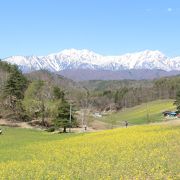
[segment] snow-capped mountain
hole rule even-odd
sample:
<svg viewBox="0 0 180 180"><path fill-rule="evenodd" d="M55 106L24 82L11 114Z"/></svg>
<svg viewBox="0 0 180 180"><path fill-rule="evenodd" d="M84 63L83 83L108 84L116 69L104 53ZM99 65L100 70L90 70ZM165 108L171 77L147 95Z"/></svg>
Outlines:
<svg viewBox="0 0 180 180"><path fill-rule="evenodd" d="M36 70L45 69L50 71L55 72L63 70L76 69L104 70L117 71L121 70L144 69L159 69L169 71L175 70L180 71L180 57L170 58L165 55L159 51L152 51L148 50L140 52L135 53L131 53L119 56L104 56L85 49L84 50L68 49L55 54L51 54L46 56L12 56L3 60L12 64L16 64L23 70L21 71L27 72Z"/></svg>

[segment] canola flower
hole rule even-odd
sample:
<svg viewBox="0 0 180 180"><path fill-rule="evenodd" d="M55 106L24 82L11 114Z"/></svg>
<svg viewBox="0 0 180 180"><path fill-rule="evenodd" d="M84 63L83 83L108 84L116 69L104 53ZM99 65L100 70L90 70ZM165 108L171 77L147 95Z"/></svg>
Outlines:
<svg viewBox="0 0 180 180"><path fill-rule="evenodd" d="M0 162L0 180L8 179L19 180L24 179L28 180L37 179L67 179L72 180L77 179L88 180L97 179L176 179L180 179L180 127L170 126L136 126L136 127L116 129L93 133L86 134L62 140L56 140L49 142L45 142L31 143L18 149L7 149L11 155L14 151L14 157ZM21 158L16 158L16 153L22 153Z"/></svg>

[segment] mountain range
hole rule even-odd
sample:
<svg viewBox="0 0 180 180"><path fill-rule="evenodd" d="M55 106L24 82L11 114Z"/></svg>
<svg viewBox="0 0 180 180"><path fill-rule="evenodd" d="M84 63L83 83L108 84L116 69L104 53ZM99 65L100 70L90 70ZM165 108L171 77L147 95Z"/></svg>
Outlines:
<svg viewBox="0 0 180 180"><path fill-rule="evenodd" d="M15 64L19 66L23 72L29 72L44 69L53 72L59 73L65 76L77 80L103 79L150 79L155 78L161 76L175 75L180 73L180 56L172 58L168 57L161 52L156 50L156 51L147 50L139 52L134 53L130 53L118 56L104 56L85 49L81 50L71 49L67 49L58 53L52 54L45 56L12 56L8 58L3 59L3 61L6 61L12 64ZM82 77L81 71L84 75L83 78L79 78ZM94 76L91 78L91 74ZM137 75L141 77L137 78ZM145 76L143 77L144 72ZM147 76L148 71L148 78Z"/></svg>

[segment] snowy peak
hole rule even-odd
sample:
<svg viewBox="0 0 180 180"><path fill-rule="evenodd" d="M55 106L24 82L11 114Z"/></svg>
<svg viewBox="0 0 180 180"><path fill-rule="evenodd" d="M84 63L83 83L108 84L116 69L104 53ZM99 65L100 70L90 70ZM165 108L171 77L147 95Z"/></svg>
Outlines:
<svg viewBox="0 0 180 180"><path fill-rule="evenodd" d="M141 52L131 53L126 54L118 56L104 56L85 49L81 50L73 49L65 49L63 51L45 56L12 56L3 60L13 64L17 64L23 71L32 71L41 69L45 69L54 72L70 69L80 69L103 70L108 70L115 71L133 69L159 69L167 71L176 70L180 71L180 57L170 58L166 56L160 51L156 51L146 50Z"/></svg>
<svg viewBox="0 0 180 180"><path fill-rule="evenodd" d="M81 50L71 49L67 49L65 50L64 50L56 54L52 54L47 56L49 58L54 59L54 58L60 61L63 60L64 60L72 62L76 62L89 63L96 64L98 58L99 59L101 56L91 51L85 49Z"/></svg>

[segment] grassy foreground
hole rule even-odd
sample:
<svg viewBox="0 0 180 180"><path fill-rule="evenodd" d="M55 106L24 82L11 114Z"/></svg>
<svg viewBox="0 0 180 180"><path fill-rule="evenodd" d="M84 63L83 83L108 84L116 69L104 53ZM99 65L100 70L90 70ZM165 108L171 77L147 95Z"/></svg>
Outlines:
<svg viewBox="0 0 180 180"><path fill-rule="evenodd" d="M4 135L0 136L0 179L11 179L15 180L28 179L93 179L174 179L180 179L180 173L179 169L180 165L180 126L155 126L140 126L110 130L93 133L77 135L54 135L42 132L30 130L24 130L16 128L6 128Z"/></svg>
<svg viewBox="0 0 180 180"><path fill-rule="evenodd" d="M120 125L126 120L131 124L133 125L138 124L143 124L153 122L158 122L163 120L163 117L162 112L166 110L174 110L176 109L174 105L173 104L174 101L172 100L159 100L155 101L149 102L146 104L146 103L136 106L132 108L128 108L121 111L117 113L115 113L102 117L104 118L99 118L97 119L107 123L112 123L115 125Z"/></svg>

